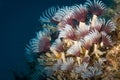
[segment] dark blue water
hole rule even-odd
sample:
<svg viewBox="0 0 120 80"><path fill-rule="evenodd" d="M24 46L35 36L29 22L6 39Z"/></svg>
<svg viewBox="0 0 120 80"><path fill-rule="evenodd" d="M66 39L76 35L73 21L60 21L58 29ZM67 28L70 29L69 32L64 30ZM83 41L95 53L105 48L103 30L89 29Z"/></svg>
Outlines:
<svg viewBox="0 0 120 80"><path fill-rule="evenodd" d="M27 44L29 40L30 39L34 37L35 33L35 31L37 31L41 28L40 26L39 17L44 10L52 6L61 5L59 6L66 5L71 5L75 3L76 4L81 3L87 0L0 0L0 80L14 80L14 78L12 74L12 71L16 70L19 72L27 72L28 68L26 65L24 58L24 52L25 44ZM107 2L107 0L106 0L105 0L108 6L112 5L111 4L111 2ZM109 1L111 0L108 0Z"/></svg>

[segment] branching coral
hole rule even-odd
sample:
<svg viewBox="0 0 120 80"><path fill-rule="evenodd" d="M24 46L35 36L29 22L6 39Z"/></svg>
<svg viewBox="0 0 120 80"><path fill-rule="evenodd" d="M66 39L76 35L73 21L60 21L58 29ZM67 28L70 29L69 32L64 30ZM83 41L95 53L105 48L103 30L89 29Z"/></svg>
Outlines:
<svg viewBox="0 0 120 80"><path fill-rule="evenodd" d="M44 30L37 33L37 37L32 39L30 42L29 48L26 53L27 59L28 60L32 61L35 57L31 57L37 55L36 59L39 61L37 63L41 65L42 64L41 59L42 56L43 63L44 69L43 73L46 77L48 79L62 79L67 80L76 79L74 80L83 79L96 79L99 75L99 79L104 72L104 66L106 61L106 51L101 50L102 48L106 48L112 46L113 46L113 44L110 36L108 35L113 31L115 31L115 27L114 23L110 20L106 20L106 19L100 17L104 12L106 9L105 5L102 1L96 0L93 1L87 0L84 5L80 4L81 5L66 6L61 8L57 7L58 8L53 7L45 11L45 15L43 12L43 16L39 18L43 24L43 25L46 24L46 26ZM91 20L89 20L88 16L92 15ZM50 27L52 24L56 24L56 26ZM53 37L58 36L55 38ZM53 62L50 64L48 63Z"/></svg>

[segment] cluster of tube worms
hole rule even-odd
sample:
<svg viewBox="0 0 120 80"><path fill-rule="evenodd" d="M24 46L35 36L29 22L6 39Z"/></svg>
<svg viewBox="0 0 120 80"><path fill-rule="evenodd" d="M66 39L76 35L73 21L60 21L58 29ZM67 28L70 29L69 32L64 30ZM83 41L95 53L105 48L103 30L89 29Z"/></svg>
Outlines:
<svg viewBox="0 0 120 80"><path fill-rule="evenodd" d="M110 34L113 31L115 31L115 24L110 20L109 20L102 17L100 16L105 14L103 13L107 10L105 5L102 1L96 0L92 1L88 0L83 4L70 6L58 7L51 7L50 9L46 10L40 18L40 20L43 25L43 30L36 33L36 37L30 40L30 42L28 46L27 44L26 51L26 58L28 62L34 62L38 65L40 66L40 65L44 66L43 72L45 76L46 77L50 79L55 79L66 80L64 79L74 80L92 78L103 74L104 72L104 67L106 60L107 62L106 55L106 50L113 45ZM68 75L70 76L65 76Z"/></svg>

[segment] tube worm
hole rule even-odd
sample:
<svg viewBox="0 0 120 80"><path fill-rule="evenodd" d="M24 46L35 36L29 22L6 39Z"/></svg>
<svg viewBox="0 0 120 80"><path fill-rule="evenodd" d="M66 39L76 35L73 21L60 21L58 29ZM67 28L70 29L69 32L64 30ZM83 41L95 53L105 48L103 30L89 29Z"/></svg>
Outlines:
<svg viewBox="0 0 120 80"><path fill-rule="evenodd" d="M98 16L102 15L106 9L105 5L102 1L96 0L93 1L93 2L89 0L86 0L88 1L84 4L89 8L89 10L92 14L93 15L91 23L91 25L93 28L96 20L97 20Z"/></svg>
<svg viewBox="0 0 120 80"><path fill-rule="evenodd" d="M75 19L79 22L79 26L81 26L85 25L85 23L87 16L87 12L88 12L86 7L84 5L80 4L81 5L77 5L73 6L74 13L73 11L74 19Z"/></svg>
<svg viewBox="0 0 120 80"><path fill-rule="evenodd" d="M103 31L107 33L109 33L113 31L115 31L116 26L115 25L111 20L107 20L107 21L103 18L104 19L100 19L102 23L101 31Z"/></svg>
<svg viewBox="0 0 120 80"><path fill-rule="evenodd" d="M57 11L58 11L59 7L55 8L57 7L52 7L50 8L43 13L42 12L42 16L40 16L40 19L41 23L52 23L50 22L58 24L60 22L57 20L53 19L53 17Z"/></svg>
<svg viewBox="0 0 120 80"><path fill-rule="evenodd" d="M84 25L80 27L77 27L76 32L78 39L85 37L89 32L90 30L90 26L88 25Z"/></svg>
<svg viewBox="0 0 120 80"><path fill-rule="evenodd" d="M30 45L33 52L34 53L38 53L45 52L49 50L51 44L50 41L50 37L49 33L50 33L48 29L44 29L43 31L39 31L37 34L36 38L34 38L30 41Z"/></svg>
<svg viewBox="0 0 120 80"><path fill-rule="evenodd" d="M67 24L68 25L64 26L66 27L60 30L59 38L67 38L72 40L76 40L76 37L75 30L72 28L73 27Z"/></svg>
<svg viewBox="0 0 120 80"><path fill-rule="evenodd" d="M54 54L56 57L61 59L62 57L63 62L67 62L66 61L65 55L63 47L63 43L59 38L57 39L56 39L55 43L53 43L51 47L50 48L50 49Z"/></svg>
<svg viewBox="0 0 120 80"><path fill-rule="evenodd" d="M108 36L106 32L102 32L102 41L104 45L108 46L112 46L113 45L112 42L111 37L109 35Z"/></svg>

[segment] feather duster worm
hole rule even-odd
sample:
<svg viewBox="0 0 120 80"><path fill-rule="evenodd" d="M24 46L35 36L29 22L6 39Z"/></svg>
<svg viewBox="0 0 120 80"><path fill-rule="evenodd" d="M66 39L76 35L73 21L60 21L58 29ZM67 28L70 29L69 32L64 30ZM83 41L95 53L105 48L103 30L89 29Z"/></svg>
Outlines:
<svg viewBox="0 0 120 80"><path fill-rule="evenodd" d="M111 38L109 34L110 33L115 30L115 26L113 22L111 20L107 20L103 18L99 18L99 16L103 14L106 9L105 5L102 1L96 0L92 1L88 0L87 1L84 5L82 4L70 6L59 7L55 8L56 7L51 7L50 9L46 10L42 17L40 17L41 22L44 24L43 27L46 25L48 26L44 28L48 28L38 32L36 38L34 38L30 41L30 45L26 48L27 52L26 51L26 56L28 56L26 60L33 62L35 57L31 57L34 56L33 53L46 53L37 58L43 57L44 61L45 65L44 63L43 75L47 77L47 79L58 80L56 79L62 80L64 77L64 80L68 80L87 79L96 79L101 78L101 75L105 73L103 72L105 64L104 58L105 59L106 57L106 51L100 50L104 47L107 48L105 47L113 46ZM56 29L54 29L50 27L49 26L53 24L50 23L55 23L54 28ZM90 18L87 17L91 14ZM42 64L39 62L38 60L38 64ZM92 19L90 20L85 20L87 19ZM102 46L100 45L103 44Z"/></svg>
<svg viewBox="0 0 120 80"><path fill-rule="evenodd" d="M80 48L81 44L77 42L78 43L73 44L67 51L67 53L72 55L79 56L80 56L81 52L80 53Z"/></svg>
<svg viewBox="0 0 120 80"><path fill-rule="evenodd" d="M105 19L101 19L102 25L101 30L107 33L109 33L113 31L115 31L115 24L110 20L106 21Z"/></svg>
<svg viewBox="0 0 120 80"><path fill-rule="evenodd" d="M84 26L77 27L77 28L76 32L79 39L85 36L89 33L90 27L89 25L82 25Z"/></svg>
<svg viewBox="0 0 120 80"><path fill-rule="evenodd" d="M103 13L106 9L105 5L102 1L96 0L93 1L93 2L89 0L86 0L88 1L84 4L88 7L89 7L89 11L94 15L99 16L102 14L103 14Z"/></svg>
<svg viewBox="0 0 120 80"><path fill-rule="evenodd" d="M53 17L57 11L59 9L55 7L52 7L50 8L49 9L45 11L45 14L44 12L42 17L41 15L40 18L41 23L44 23L42 24L47 23L52 23L50 22L55 23L56 23L56 24L60 21L53 19ZM59 18L58 17L58 19L59 19Z"/></svg>
<svg viewBox="0 0 120 80"><path fill-rule="evenodd" d="M86 0L88 1L84 4L89 8L89 10L92 14L93 15L91 23L91 26L94 27L95 21L96 21L98 16L102 15L106 9L105 4L102 3L102 1L96 0L94 0L92 3L90 0Z"/></svg>
<svg viewBox="0 0 120 80"><path fill-rule="evenodd" d="M112 45L112 42L111 37L104 32L102 32L102 41L104 45Z"/></svg>
<svg viewBox="0 0 120 80"><path fill-rule="evenodd" d="M85 6L81 5L75 5L73 9L74 9L74 13L72 14L74 14L74 18L78 21L81 22L85 22L87 17L87 8Z"/></svg>
<svg viewBox="0 0 120 80"><path fill-rule="evenodd" d="M50 38L49 34L50 36L49 32L50 33L48 29L46 31L46 29L42 31L40 31L38 32L36 38L31 39L30 43L31 49L33 52L34 53L39 53L48 51L50 46Z"/></svg>
<svg viewBox="0 0 120 80"><path fill-rule="evenodd" d="M66 38L74 40L76 39L76 37L75 30L71 27L73 26L71 26L67 24L67 25L64 26L66 27L61 30L60 31L59 37L62 38Z"/></svg>

